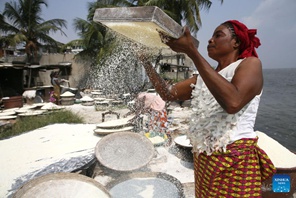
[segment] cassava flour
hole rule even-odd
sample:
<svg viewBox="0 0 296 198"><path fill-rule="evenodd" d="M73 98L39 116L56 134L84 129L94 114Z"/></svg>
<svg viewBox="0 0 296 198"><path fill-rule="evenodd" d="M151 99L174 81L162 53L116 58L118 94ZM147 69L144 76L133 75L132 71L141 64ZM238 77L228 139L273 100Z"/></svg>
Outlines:
<svg viewBox="0 0 296 198"><path fill-rule="evenodd" d="M292 168L296 167L296 155L289 150L278 142L265 134L265 133L258 131L256 131L258 138L258 146L266 152L266 153L274 164L275 168Z"/></svg>

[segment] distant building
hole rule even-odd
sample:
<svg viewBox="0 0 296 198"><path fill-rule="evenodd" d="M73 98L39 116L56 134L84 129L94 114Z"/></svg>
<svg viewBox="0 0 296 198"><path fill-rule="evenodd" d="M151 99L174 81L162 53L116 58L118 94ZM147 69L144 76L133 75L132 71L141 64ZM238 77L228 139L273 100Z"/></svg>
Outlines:
<svg viewBox="0 0 296 198"><path fill-rule="evenodd" d="M71 48L71 52L75 54L76 54L84 50L82 46L72 46Z"/></svg>
<svg viewBox="0 0 296 198"><path fill-rule="evenodd" d="M168 52L161 55L159 63L159 73L163 74L165 78L172 79L175 81L178 81L186 79L190 77L191 77L191 73L193 72L192 65L193 65L191 61L185 54L177 53L173 53L169 50Z"/></svg>

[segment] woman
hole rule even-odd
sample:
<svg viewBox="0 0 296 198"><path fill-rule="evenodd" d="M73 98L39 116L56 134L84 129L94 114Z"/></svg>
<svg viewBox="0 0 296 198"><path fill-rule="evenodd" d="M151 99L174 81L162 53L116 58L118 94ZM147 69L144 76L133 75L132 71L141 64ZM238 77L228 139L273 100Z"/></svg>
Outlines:
<svg viewBox="0 0 296 198"><path fill-rule="evenodd" d="M148 116L148 131L151 132L162 133L166 133L167 131L167 114L165 106L166 104L162 99L162 98L157 95L153 93L139 93L138 97L137 95L136 103L141 103L136 105L137 107L138 105L138 111L137 109L138 114L147 114Z"/></svg>
<svg viewBox="0 0 296 198"><path fill-rule="evenodd" d="M210 197L261 197L261 183L275 172L275 168L265 152L258 147L256 134L253 129L263 86L262 64L255 50L260 44L260 40L255 36L256 30L248 28L237 20L231 20L223 23L216 28L208 43L207 49L209 57L217 61L217 66L214 70L209 63L205 60L196 48L189 29L185 28L184 33L178 40L159 33L163 42L176 52L186 53L193 60L199 75L167 87L164 81L156 72L149 61L143 55L141 59L148 76L159 94L166 101L192 99L192 107L193 113L189 131L187 135L193 147L194 158L195 192L197 198Z"/></svg>
<svg viewBox="0 0 296 198"><path fill-rule="evenodd" d="M60 103L60 98L61 90L60 83L64 81L63 79L61 80L60 81L58 77L59 73L57 72L53 72L55 71L51 72L50 76L51 78L51 83L53 86L53 96L55 99L56 104L59 105Z"/></svg>

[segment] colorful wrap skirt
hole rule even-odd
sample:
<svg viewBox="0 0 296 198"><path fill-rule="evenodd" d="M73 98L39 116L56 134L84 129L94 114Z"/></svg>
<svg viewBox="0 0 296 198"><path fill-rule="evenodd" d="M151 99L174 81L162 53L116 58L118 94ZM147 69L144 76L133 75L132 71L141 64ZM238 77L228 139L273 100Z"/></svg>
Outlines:
<svg viewBox="0 0 296 198"><path fill-rule="evenodd" d="M151 131L155 131L163 133L166 132L168 119L167 118L167 113L165 109L161 110L163 111L157 111L153 110L152 109L150 117L151 115L150 121L148 127L149 130Z"/></svg>
<svg viewBox="0 0 296 198"><path fill-rule="evenodd" d="M54 95L53 93L54 98L58 101L60 100L60 86L56 85L54 85Z"/></svg>
<svg viewBox="0 0 296 198"><path fill-rule="evenodd" d="M220 152L215 152L209 156L204 153L199 153L201 154L194 153L194 165L195 187L195 194L196 198L214 198L218 197L229 198L235 197L239 198L248 197L257 198L261 197L261 190L262 182L273 175L276 170L273 164L265 152L257 146L257 139L249 139L245 138L237 141L227 146L227 151L222 153Z"/></svg>

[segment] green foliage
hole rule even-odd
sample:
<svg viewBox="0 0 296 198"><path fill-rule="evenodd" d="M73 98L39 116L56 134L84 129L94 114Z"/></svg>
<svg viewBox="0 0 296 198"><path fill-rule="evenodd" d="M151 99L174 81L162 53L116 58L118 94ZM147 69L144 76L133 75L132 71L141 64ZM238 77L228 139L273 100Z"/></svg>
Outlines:
<svg viewBox="0 0 296 198"><path fill-rule="evenodd" d="M34 116L19 118L17 119L16 123L11 126L1 130L0 136L0 140L15 136L27 132L46 126L51 124L60 123L82 123L84 122L83 118L75 114L68 110L60 110L62 111L58 111L43 115L39 116Z"/></svg>
<svg viewBox="0 0 296 198"><path fill-rule="evenodd" d="M66 27L66 20L60 19L53 19L46 21L39 16L42 16L42 8L43 6L47 7L47 2L44 0L19 0L17 1L12 1L9 3L5 3L5 7L3 11L0 15L0 30L1 34L0 41L1 47L14 46L21 43L25 43L25 49L28 57L28 61L32 63L36 61L38 62L37 57L38 48L41 46L46 46L51 47L58 48L59 43L49 36L51 32L52 33L61 32L62 36L66 34L62 31L62 28Z"/></svg>
<svg viewBox="0 0 296 198"><path fill-rule="evenodd" d="M65 45L70 46L74 46L78 44L79 46L83 46L83 51L79 52L75 57L76 59L81 60L86 60L90 63L91 67L97 65L103 58L107 57L112 53L112 49L116 46L116 38L114 34L110 33L106 27L99 23L93 22L93 18L96 8L111 7L107 4L113 2L109 1L98 1L96 2L88 3L88 8L89 12L86 20L79 18L74 18L73 25L77 33L80 37L80 39L73 42L73 40Z"/></svg>

